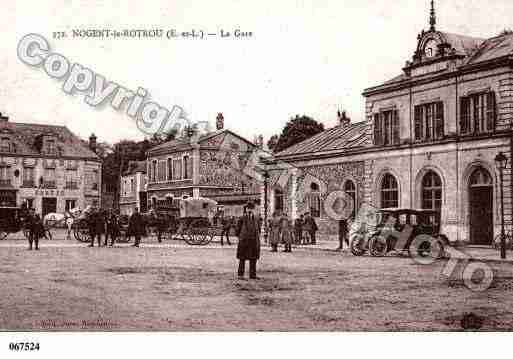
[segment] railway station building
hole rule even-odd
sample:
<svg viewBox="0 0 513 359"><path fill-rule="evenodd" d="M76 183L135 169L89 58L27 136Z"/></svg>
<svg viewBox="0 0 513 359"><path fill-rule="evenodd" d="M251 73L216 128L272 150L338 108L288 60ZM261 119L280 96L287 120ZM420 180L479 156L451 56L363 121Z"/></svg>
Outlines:
<svg viewBox="0 0 513 359"><path fill-rule="evenodd" d="M334 190L344 191L352 198L357 210L364 202L380 208L397 207L434 209L440 212L442 230L451 240L480 245L490 245L501 229L501 188L503 192L505 230L511 229L513 183L511 170L513 105L513 33L506 31L486 39L444 32L437 28L435 10L432 5L428 29L418 33L416 49L405 49L405 58L409 51L413 52L395 78L364 90L365 106L364 121L354 124L341 117L338 125L278 153L269 165L269 213L281 209L294 218L307 211L317 217L321 233L337 234L337 222L327 214L324 205L327 195ZM507 161L502 180L496 158L499 153L505 154ZM279 183L285 170L289 172L286 183Z"/></svg>

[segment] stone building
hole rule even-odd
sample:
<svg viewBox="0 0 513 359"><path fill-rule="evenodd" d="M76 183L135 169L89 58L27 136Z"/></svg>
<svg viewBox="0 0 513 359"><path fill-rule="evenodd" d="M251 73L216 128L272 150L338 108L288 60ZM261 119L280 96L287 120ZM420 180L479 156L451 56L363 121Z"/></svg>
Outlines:
<svg viewBox="0 0 513 359"><path fill-rule="evenodd" d="M67 209L78 207L83 208L88 205L101 205L100 189L101 185L101 160L94 152L96 145L96 138L93 134L90 138L89 148L75 135L67 128L63 126L43 125L11 122L8 118L0 115L0 206L20 206L25 203L42 215L52 212L62 213Z"/></svg>
<svg viewBox="0 0 513 359"><path fill-rule="evenodd" d="M128 169L121 177L119 206L121 214L131 215L136 207L142 212L146 212L147 208L147 195L146 191L147 181L146 170L147 168L146 161L130 161L128 165Z"/></svg>
<svg viewBox="0 0 513 359"><path fill-rule="evenodd" d="M513 148L511 126L513 118L513 33L507 32L486 40L436 30L435 10L432 6L428 30L420 33L412 59L406 62L399 76L384 83L365 90L365 121L353 124L345 122L277 154L271 173L270 209L282 207L293 216L308 210L317 216L323 232L335 232L335 222L326 215L323 204L329 191L340 189L355 198L356 208L365 202L380 207L432 208L440 211L442 229L452 241L489 245L499 232L501 223L500 178L494 159L500 151L508 157L508 164L504 174L504 210L507 229L511 227L512 204L511 153ZM280 179L286 178L286 185L276 185ZM298 196L299 189L308 191Z"/></svg>
<svg viewBox="0 0 513 359"><path fill-rule="evenodd" d="M249 174L245 173L244 169L256 149L254 144L224 127L222 114L218 114L216 121L216 130L202 135L191 133L187 136L166 142L147 151L147 165L148 183L147 190L149 206L154 207L169 205L176 205L175 201L189 197L207 197L216 201L225 214L237 216L241 214L243 205L249 200L253 200L258 204L260 200L260 182Z"/></svg>

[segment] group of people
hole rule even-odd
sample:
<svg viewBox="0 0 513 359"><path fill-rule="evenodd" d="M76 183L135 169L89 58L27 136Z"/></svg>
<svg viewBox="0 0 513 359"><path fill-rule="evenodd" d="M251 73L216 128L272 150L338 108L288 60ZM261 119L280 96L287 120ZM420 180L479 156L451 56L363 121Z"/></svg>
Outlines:
<svg viewBox="0 0 513 359"><path fill-rule="evenodd" d="M110 210L106 211L102 210L93 210L87 217L87 222L88 230L91 241L88 247L94 247L95 238L99 248L102 244L102 235L104 235L104 246L114 246L115 241L121 234L121 227L119 218L114 211ZM139 247L142 237L146 231L146 224L137 207L129 218L128 228L126 235L135 237L134 247Z"/></svg>
<svg viewBox="0 0 513 359"><path fill-rule="evenodd" d="M308 212L304 215L300 215L292 224L292 222L287 215L276 212L274 212L269 222L269 242L272 252L277 252L279 244L284 244L284 252L292 252L292 243L299 244L306 244L307 242L311 244L316 244L316 233L318 229L317 225L313 217Z"/></svg>

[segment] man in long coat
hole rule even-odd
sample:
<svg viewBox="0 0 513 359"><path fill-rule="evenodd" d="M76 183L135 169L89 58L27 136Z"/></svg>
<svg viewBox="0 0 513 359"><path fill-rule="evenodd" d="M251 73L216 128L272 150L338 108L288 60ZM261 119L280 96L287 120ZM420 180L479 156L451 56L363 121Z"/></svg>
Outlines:
<svg viewBox="0 0 513 359"><path fill-rule="evenodd" d="M257 261L260 257L260 219L255 215L254 210L255 208L253 203L249 202L245 207L245 213L238 222L236 234L239 239L237 249L237 259L239 259L238 276L241 280L244 276L245 266L246 259L249 261L249 279L258 279L256 275L256 265Z"/></svg>
<svg viewBox="0 0 513 359"><path fill-rule="evenodd" d="M313 217L310 213L307 212L305 216L304 224L303 228L309 233L311 240L311 244L315 245L316 243L316 233L318 229L317 225Z"/></svg>
<svg viewBox="0 0 513 359"><path fill-rule="evenodd" d="M140 243L141 239L141 235L142 237L145 233L145 225L144 220L142 216L139 212L139 209L136 207L134 211L129 220L129 225L128 229L129 233L135 237L135 242L133 246L138 247Z"/></svg>

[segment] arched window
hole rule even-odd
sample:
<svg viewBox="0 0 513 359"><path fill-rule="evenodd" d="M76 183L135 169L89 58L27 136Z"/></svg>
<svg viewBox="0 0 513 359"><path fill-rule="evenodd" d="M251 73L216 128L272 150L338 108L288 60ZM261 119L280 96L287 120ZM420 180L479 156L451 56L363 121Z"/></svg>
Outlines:
<svg viewBox="0 0 513 359"><path fill-rule="evenodd" d="M357 206L356 197L356 187L353 181L349 180L347 180L344 185L344 191L348 196L352 198L353 204L353 210L351 214L352 217L354 218Z"/></svg>
<svg viewBox="0 0 513 359"><path fill-rule="evenodd" d="M382 179L381 188L381 208L397 208L399 205L399 196L398 185L397 181L393 175L387 173Z"/></svg>
<svg viewBox="0 0 513 359"><path fill-rule="evenodd" d="M492 185L492 179L490 175L486 170L482 168L477 168L472 174L470 178L470 186L473 187L488 187Z"/></svg>
<svg viewBox="0 0 513 359"><path fill-rule="evenodd" d="M284 208L284 194L282 189L276 188L274 191L274 211L277 212L283 212Z"/></svg>
<svg viewBox="0 0 513 359"><path fill-rule="evenodd" d="M427 209L440 210L442 203L442 182L438 174L433 171L428 171L424 176L422 180L422 208Z"/></svg>
<svg viewBox="0 0 513 359"><path fill-rule="evenodd" d="M320 192L319 185L316 183L311 183L310 188L311 191L309 195L309 211L312 217L319 218L320 216L321 203L320 196Z"/></svg>

